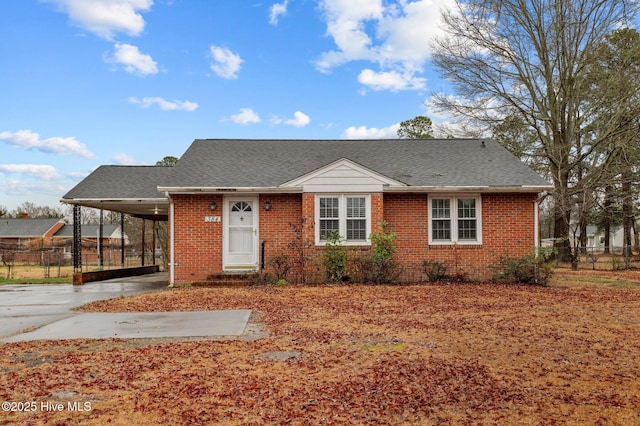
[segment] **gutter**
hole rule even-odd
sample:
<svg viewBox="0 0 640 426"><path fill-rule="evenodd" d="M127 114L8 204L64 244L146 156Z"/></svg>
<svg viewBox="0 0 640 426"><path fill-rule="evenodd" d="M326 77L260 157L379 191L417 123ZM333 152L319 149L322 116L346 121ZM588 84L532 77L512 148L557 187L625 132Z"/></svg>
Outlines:
<svg viewBox="0 0 640 426"><path fill-rule="evenodd" d="M530 186L425 186L383 186L383 192L396 192L413 193L417 192L434 193L458 193L462 192L503 193L521 192L532 193L540 193L554 188L550 185ZM304 193L303 187L158 187L158 191L164 191L168 198L168 193L193 194L206 194L217 193L228 194L232 193L236 194L251 193Z"/></svg>
<svg viewBox="0 0 640 426"><path fill-rule="evenodd" d="M382 192L414 192L437 193L511 193L515 192L522 193L539 193L548 190L553 189L553 186L410 186L406 187L384 187Z"/></svg>
<svg viewBox="0 0 640 426"><path fill-rule="evenodd" d="M158 197L160 198L86 198L60 199L60 202L67 204L80 204L89 202L94 203L129 203L134 202L143 203L147 203L168 202L167 198Z"/></svg>
<svg viewBox="0 0 640 426"><path fill-rule="evenodd" d="M237 194L246 193L301 193L303 192L301 187L162 187L158 186L158 191L165 192L165 194L174 193L188 194L217 193L239 193Z"/></svg>

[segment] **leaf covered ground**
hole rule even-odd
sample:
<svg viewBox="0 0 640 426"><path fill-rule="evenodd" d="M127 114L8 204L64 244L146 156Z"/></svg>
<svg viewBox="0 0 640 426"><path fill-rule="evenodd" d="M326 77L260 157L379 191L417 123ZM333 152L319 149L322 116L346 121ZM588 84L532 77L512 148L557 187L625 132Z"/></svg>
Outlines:
<svg viewBox="0 0 640 426"><path fill-rule="evenodd" d="M240 340L78 340L25 342L0 345L0 396L3 401L29 401L62 403L63 411L38 408L35 412L0 412L0 424L313 424L604 424L623 425L640 424L640 290L634 277L626 278L629 285L615 286L616 278L603 284L586 286L578 275L568 274L551 287L487 284L453 284L390 286L346 286L214 288L183 288L95 303L83 309L94 311L179 311L241 308L254 310L254 319L267 332ZM67 404L89 402L90 410L71 410Z"/></svg>

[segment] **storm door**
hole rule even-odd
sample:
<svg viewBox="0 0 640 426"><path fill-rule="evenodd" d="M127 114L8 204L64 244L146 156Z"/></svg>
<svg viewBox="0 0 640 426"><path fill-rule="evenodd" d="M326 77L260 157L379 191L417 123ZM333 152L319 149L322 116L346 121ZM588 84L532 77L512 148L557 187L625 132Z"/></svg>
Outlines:
<svg viewBox="0 0 640 426"><path fill-rule="evenodd" d="M225 200L226 235L225 242L225 270L253 270L257 268L257 235L258 231L257 208L257 199L253 198L233 198Z"/></svg>

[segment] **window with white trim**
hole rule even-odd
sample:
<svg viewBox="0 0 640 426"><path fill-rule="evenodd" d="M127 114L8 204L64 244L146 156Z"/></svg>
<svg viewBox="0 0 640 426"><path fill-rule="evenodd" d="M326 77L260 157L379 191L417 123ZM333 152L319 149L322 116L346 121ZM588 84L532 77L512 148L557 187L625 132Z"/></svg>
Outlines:
<svg viewBox="0 0 640 426"><path fill-rule="evenodd" d="M370 202L370 196L366 195L336 194L326 195L316 195L316 243L321 244L325 243L332 232L337 232L346 244L369 244L368 237L371 231Z"/></svg>
<svg viewBox="0 0 640 426"><path fill-rule="evenodd" d="M430 224L429 240L430 244L482 244L481 219L481 200L480 196L436 196L429 198L429 226Z"/></svg>

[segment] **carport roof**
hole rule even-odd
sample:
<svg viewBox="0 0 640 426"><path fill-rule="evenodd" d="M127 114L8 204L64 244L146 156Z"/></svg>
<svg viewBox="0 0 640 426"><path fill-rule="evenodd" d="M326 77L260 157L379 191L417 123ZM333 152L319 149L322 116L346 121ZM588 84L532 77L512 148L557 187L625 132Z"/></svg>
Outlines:
<svg viewBox="0 0 640 426"><path fill-rule="evenodd" d="M131 214L138 217L161 220L166 220L168 215L168 199L158 191L158 184L165 181L172 168L164 166L132 166L104 165L99 167L63 196L61 201L66 203Z"/></svg>

